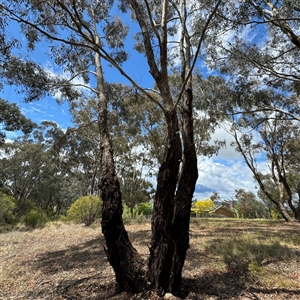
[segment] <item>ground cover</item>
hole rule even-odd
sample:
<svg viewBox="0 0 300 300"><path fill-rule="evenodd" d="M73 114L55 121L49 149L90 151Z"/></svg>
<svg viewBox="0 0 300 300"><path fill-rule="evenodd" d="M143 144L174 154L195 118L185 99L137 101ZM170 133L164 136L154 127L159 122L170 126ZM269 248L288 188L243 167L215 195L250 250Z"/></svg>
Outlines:
<svg viewBox="0 0 300 300"><path fill-rule="evenodd" d="M193 219L191 223L190 236L190 248L188 252L183 274L184 278L182 288L178 297L182 299L300 299L300 225L287 223L262 220L216 219ZM61 222L47 223L46 228L31 230L17 230L0 234L0 299L24 299L28 300L47 299L51 300L76 299L96 300L101 299L119 300L124 299L160 299L155 293L147 292L139 295L121 294L115 294L115 285L114 274L106 259L104 248L105 244L99 225L93 225L89 227L79 224L69 224ZM143 256L147 259L151 228L150 222L139 224L133 223L126 226L133 244Z"/></svg>

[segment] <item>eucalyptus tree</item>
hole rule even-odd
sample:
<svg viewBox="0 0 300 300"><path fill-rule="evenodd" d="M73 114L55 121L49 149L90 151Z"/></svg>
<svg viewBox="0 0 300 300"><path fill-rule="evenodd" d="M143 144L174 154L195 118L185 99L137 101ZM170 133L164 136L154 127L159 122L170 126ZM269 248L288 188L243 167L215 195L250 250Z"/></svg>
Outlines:
<svg viewBox="0 0 300 300"><path fill-rule="evenodd" d="M151 287L162 293L169 291L174 292L180 287L182 270L189 242L188 230L191 204L197 178L197 161L194 141L193 114L193 92L192 75L206 31L221 1L216 2L216 6L211 8L194 1L188 4L184 1L176 2L163 1L159 3L152 1L139 2L132 0L129 2L134 13L134 17L140 26L141 32L136 36L137 40L136 48L145 54L150 68L150 72L155 82L160 99L160 103L153 99L163 112L165 118L167 135L164 145L164 159L158 172L152 224L152 235L148 268L148 277ZM178 96L173 99L169 78L169 73L176 69L181 79L181 88ZM203 20L201 31L195 31L194 20Z"/></svg>
<svg viewBox="0 0 300 300"><path fill-rule="evenodd" d="M252 93L256 93L267 88L276 91L280 90L286 97L281 99L281 104L263 101L250 102L246 103L244 98L240 98L240 105L244 100L244 105L253 110L266 110L283 112L299 121L299 110L290 110L283 105L284 101L289 101L288 96L298 103L300 77L299 68L300 41L298 30L300 22L300 16L299 1L255 0L249 0L244 1L226 1L215 20L214 29L217 34L214 36L210 35L206 41L208 49L206 57L206 62L210 68L217 69L224 74L230 75L227 79L236 90L240 91L244 88ZM235 11L234 15L228 12Z"/></svg>
<svg viewBox="0 0 300 300"><path fill-rule="evenodd" d="M27 200L31 200L36 205L46 210L51 214L58 214L67 209L71 202L79 196L78 189L71 188L71 182L74 178L65 165L64 158L52 145L56 142L55 138L64 135L55 123L45 122L34 130L31 135L24 135L12 142L6 143L2 146L2 155L0 159L0 179L1 187L9 194L14 197L16 205L16 212L22 211ZM79 179L74 186L80 186Z"/></svg>
<svg viewBox="0 0 300 300"><path fill-rule="evenodd" d="M112 64L119 67L120 63L126 59L126 54L123 50L123 40L127 33L127 29L118 17L112 18L109 14L114 1L53 1L43 2L29 1L25 3L21 1L6 1L0 8L13 20L20 22L24 33L27 39L29 48L33 49L37 43L44 38L51 43L51 53L54 63L63 68L64 72L70 76L66 79L52 80L50 75L39 67L26 68L27 72L34 69L30 74L42 77L39 81L24 86L29 90L29 100L33 99L32 93L38 91L39 95L57 88L64 92L62 95L70 99L79 88L84 87L97 98L98 110L98 124L100 136L100 159L101 178L99 186L101 190L101 197L103 201L102 218L102 231L106 239L108 259L114 269L119 290L141 290L144 283L141 258L130 242L122 221L122 207L120 187L116 173L108 126L108 104L105 89L102 67L102 59L106 59ZM6 76L17 82L23 83L24 77L9 72ZM82 83L72 85L73 89L69 88L72 80L79 78Z"/></svg>
<svg viewBox="0 0 300 300"><path fill-rule="evenodd" d="M36 125L36 124L22 114L17 104L13 103L9 103L9 102L5 100L0 98L0 145L4 143L5 142L6 132L11 132L19 130L22 130L24 134L27 134L31 132Z"/></svg>
<svg viewBox="0 0 300 300"><path fill-rule="evenodd" d="M40 177L43 171L45 159L43 159L44 153L42 145L15 141L14 143L7 143L3 145L3 150L4 154L0 161L0 178L1 184L15 200L17 206L17 210L20 210L31 194L33 190L38 183Z"/></svg>
<svg viewBox="0 0 300 300"><path fill-rule="evenodd" d="M290 132L285 136L281 130L286 126L287 133L293 126L291 119L299 121L299 60L300 49L299 36L300 13L298 1L257 0L259 1L246 0L244 1L226 1L219 11L218 17L214 19L215 36L209 35L207 42L206 62L210 68L219 70L225 77L232 90L232 96L225 101L228 105L226 109L228 114L236 114L232 119L233 131L238 149L243 155L261 189L268 194L267 198L275 200L274 204L279 207L286 220L291 220L283 204L288 203L297 220L298 210L298 204L292 201L293 197L292 192L288 192L289 185L281 180L286 176L281 172L288 172L288 159L286 151L270 154L269 152L286 149ZM266 187L262 188L264 182L256 167L257 154L262 148L268 159L272 180L279 190L279 197L274 199L274 194L270 193ZM271 150L267 148L270 137L275 135L272 129L275 115L278 122L284 122L282 113L288 119L286 125L281 124L282 127L278 133L279 140L283 142ZM243 131L248 127L257 130L263 142L252 141L250 133L239 135L235 129L243 127ZM270 130L267 135L263 136L262 128L263 124ZM246 122L241 126L244 120L251 118L254 123L250 124ZM235 14L229 14L232 10Z"/></svg>
<svg viewBox="0 0 300 300"><path fill-rule="evenodd" d="M70 161L67 152L69 148L66 142L68 135L63 129L59 127L57 123L49 121L43 121L39 127L33 132L33 139L29 136L22 140L43 146L45 160L43 173L37 183L36 187L32 192L30 198L32 200L39 206L45 209L50 214L54 214L59 215L65 212L69 207L71 203L79 197L86 194L86 191L90 185L84 184L88 179L78 176L79 172Z"/></svg>
<svg viewBox="0 0 300 300"><path fill-rule="evenodd" d="M277 206L271 201L270 200L266 195L261 188L259 188L257 194L259 198L264 204L266 207L268 211L268 217L272 219L273 217L279 218L277 217L283 218L281 213ZM271 175L272 174L269 173L265 174L260 174L260 177L262 181L265 188L274 200L275 199L279 199L280 195L279 196L279 191L277 186L272 179Z"/></svg>
<svg viewBox="0 0 300 300"><path fill-rule="evenodd" d="M102 231L106 240L108 260L114 269L119 289L138 291L145 287L146 282L161 294L178 291L182 278L182 271L189 243L189 223L191 203L197 178L197 161L194 141L193 114L193 89L192 76L206 32L221 2L209 3L178 1L147 1L139 2L135 0L121 1L120 7L124 13L129 9L131 17L138 24L139 30L136 34L136 49L144 54L148 64L150 73L156 85L154 94L134 81L122 67L121 63L127 56L123 50L124 40L127 30L119 18L109 17L113 1L53 1L44 2L28 1L7 1L0 7L11 19L20 22L31 48L44 37L53 42L51 49L54 61L70 74L69 80L57 81L59 86L66 89L65 95L75 95L70 92L71 80L80 76L84 82L84 86L96 96L98 107L98 123L100 135L100 161L101 175L100 186L103 203L102 216ZM154 210L152 222L152 234L147 275L145 277L145 264L130 242L122 221L122 207L120 185L117 177L108 123L109 112L108 99L106 94L102 66L103 59L122 73L139 92L159 107L164 117L166 136L163 145L163 155L157 177L157 187L154 202ZM173 97L169 80L174 71L180 74L181 88L177 97ZM48 80L39 82L50 90ZM42 73L38 68L33 74ZM51 88L56 83L50 81Z"/></svg>
<svg viewBox="0 0 300 300"><path fill-rule="evenodd" d="M235 190L235 194L234 196L236 200L236 204L234 208L234 209L237 213L238 217L249 218L251 219L256 218L264 218L268 217L267 212L267 208L263 202L257 200L257 199L254 193L250 191L246 191L243 189L237 189L239 190Z"/></svg>
<svg viewBox="0 0 300 300"><path fill-rule="evenodd" d="M296 143L299 138L299 127L295 121L286 119L285 115L281 113L272 113L264 112L259 114L251 115L239 119L232 128L232 133L235 139L235 144L237 149L243 156L246 163L252 172L259 186L261 191L278 209L286 221L293 221L287 210L287 206L291 210L294 216L295 220L299 221L300 201L298 194L293 187L292 181L289 178L291 174L289 161L291 156L297 155L298 151L292 144ZM278 192L274 193L273 185L268 184L266 180L266 175L258 166L258 161L266 158L270 177ZM252 131L258 133L255 137Z"/></svg>
<svg viewBox="0 0 300 300"><path fill-rule="evenodd" d="M138 170L133 169L133 170L127 172L120 178L120 182L123 200L124 203L129 207L132 219L134 216L134 209L138 204L143 203L147 203L151 200L150 195L152 191L152 184L144 179Z"/></svg>

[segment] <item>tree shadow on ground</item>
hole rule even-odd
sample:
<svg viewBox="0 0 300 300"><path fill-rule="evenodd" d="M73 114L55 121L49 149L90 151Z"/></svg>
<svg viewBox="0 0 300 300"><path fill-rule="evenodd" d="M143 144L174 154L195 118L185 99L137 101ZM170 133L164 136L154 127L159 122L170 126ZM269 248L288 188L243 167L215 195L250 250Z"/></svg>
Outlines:
<svg viewBox="0 0 300 300"><path fill-rule="evenodd" d="M249 264L253 261L263 264L271 257L275 260L289 260L295 256L300 256L299 251L280 245L277 241L267 244L260 241L256 244L248 238L240 234L235 238L225 237L220 232L218 237L208 233L209 239L205 241L205 246L194 243L188 251L182 287L179 296L183 299L242 299L245 295L251 299L260 299L259 295L266 299L266 297L275 298L278 293L284 293L287 298L292 296L299 297L300 290L277 288L266 288L258 283L254 282L249 274ZM38 255L32 263L32 268L44 275L44 279L27 295L26 299L60 300L67 299L79 300L122 299L148 299L143 296L124 294L116 295L116 290L114 273L109 265L103 248L104 238L95 238L80 244L71 246L63 250L46 252ZM149 229L129 232L130 237L134 244L144 247L148 246L151 232ZM191 237L195 238L205 236L193 230Z"/></svg>
<svg viewBox="0 0 300 300"><path fill-rule="evenodd" d="M247 288L244 279L231 272L220 273L212 274L208 270L206 275L194 278L183 278L182 289L178 296L184 299L205 299L213 297L213 299L231 299L229 298L237 299Z"/></svg>
<svg viewBox="0 0 300 300"><path fill-rule="evenodd" d="M255 284L249 284L244 277L241 277L232 272L224 272L226 273L210 274L197 278L183 278L182 291L177 295L183 299L195 300L202 299L213 299L217 300L234 299L279 299L275 297L279 295L286 297L283 299L287 299L290 297L295 296L296 297L291 299L298 299L300 296L300 289L274 288L265 288Z"/></svg>
<svg viewBox="0 0 300 300"><path fill-rule="evenodd" d="M104 244L104 241L98 238L97 238L78 245L73 245L63 250L50 252L46 252L37 256L37 260L35 262L35 267L44 273L50 274L55 273L62 271L67 271L73 269L84 269L90 266L101 267L100 261L107 257L104 252L101 248L101 244Z"/></svg>
<svg viewBox="0 0 300 300"><path fill-rule="evenodd" d="M103 248L104 242L103 238L96 238L77 245L73 245L63 250L55 251L49 251L38 255L35 260L30 263L32 268L44 275L44 280L39 285L29 292L26 299L55 299L59 300L66 299L80 300L84 299L89 300L106 299L116 294L116 287L114 274L107 260L105 252Z"/></svg>
<svg viewBox="0 0 300 300"><path fill-rule="evenodd" d="M268 277L276 270L278 263L286 262L292 265L291 271L294 272L296 267L295 262L299 260L300 254L300 250L283 245L277 240L271 238L267 240L255 240L241 234L232 235L217 234L204 234L197 231L192 231L191 238L199 240L198 244L193 243L189 249L187 255L187 259L185 263L182 289L178 296L184 299L245 299L242 297L249 297L249 299L268 299L274 299L279 292L287 298L294 296L292 299L298 299L300 292L299 288L295 288L296 282L290 280L287 275L286 281L291 284L289 288L283 286L276 288L267 288L256 276L253 272L264 270L260 275ZM272 264L272 268L269 271L265 268ZM300 288L300 281L298 285Z"/></svg>
<svg viewBox="0 0 300 300"><path fill-rule="evenodd" d="M138 245L143 246L148 248L150 246L151 230L142 230L138 231L128 231L128 234L131 241L134 245Z"/></svg>

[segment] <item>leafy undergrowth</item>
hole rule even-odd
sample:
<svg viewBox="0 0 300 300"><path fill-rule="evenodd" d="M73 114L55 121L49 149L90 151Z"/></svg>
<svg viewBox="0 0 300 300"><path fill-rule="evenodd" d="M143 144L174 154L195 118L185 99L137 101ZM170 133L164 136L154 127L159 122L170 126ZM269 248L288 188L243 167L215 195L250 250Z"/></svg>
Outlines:
<svg viewBox="0 0 300 300"><path fill-rule="evenodd" d="M300 237L299 233L300 225L262 220L214 219L197 219L191 221L191 229L190 248L188 252L183 274L184 279L181 290L177 298L167 295L166 299L300 299ZM86 227L82 225L57 222L48 224L45 228L28 231L13 231L0 234L0 299L47 299L51 300L76 299L96 300L103 299L119 300L124 299L148 299L155 300L160 298L153 293L147 292L137 295L132 295L125 293L115 294L115 282L113 272L107 261L103 248L104 240L99 226ZM126 226L134 245L145 259L147 258L150 238L150 222L141 224L130 224Z"/></svg>

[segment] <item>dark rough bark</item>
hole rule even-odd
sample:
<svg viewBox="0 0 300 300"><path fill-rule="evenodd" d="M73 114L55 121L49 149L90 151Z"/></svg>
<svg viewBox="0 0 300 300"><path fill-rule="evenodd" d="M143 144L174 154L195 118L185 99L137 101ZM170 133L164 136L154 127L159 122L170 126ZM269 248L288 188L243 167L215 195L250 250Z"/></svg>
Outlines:
<svg viewBox="0 0 300 300"><path fill-rule="evenodd" d="M143 290L145 286L145 279L144 262L136 250L132 245L129 239L122 220L122 198L119 181L116 175L112 148L109 135L108 126L108 110L107 99L104 93L104 84L100 58L99 55L96 55L96 60L98 84L99 114L98 122L100 134L100 153L101 181L99 185L101 192L101 197L103 202L102 213L102 232L106 241L106 246L105 250L109 261L114 270L119 291L124 291L139 292Z"/></svg>
<svg viewBox="0 0 300 300"><path fill-rule="evenodd" d="M105 250L109 261L115 272L119 291L124 291L139 292L143 290L145 286L143 265L144 267L144 262L130 242L122 221L122 208L120 188L117 177L111 173L102 174L101 187L101 194L103 202L102 215L102 232L106 241L106 248Z"/></svg>
<svg viewBox="0 0 300 300"><path fill-rule="evenodd" d="M162 294L169 291L170 279L172 267L172 263L175 247L172 230L172 225L174 206L174 199L178 178L179 168L182 154L178 123L176 113L166 115L168 130L168 134L165 155L165 159L158 172L157 185L157 189L154 202L154 206L152 222L152 234L149 260L148 279L152 288Z"/></svg>
<svg viewBox="0 0 300 300"><path fill-rule="evenodd" d="M189 246L189 229L191 205L196 183L198 176L197 159L194 142L192 106L193 95L190 88L184 94L184 99L182 111L182 137L184 150L183 151L183 162L175 200L174 214L173 218L172 227L173 240L175 245L175 249L172 261L172 267L169 290L174 293L177 292L180 286L182 278L182 269L184 265L187 250Z"/></svg>
<svg viewBox="0 0 300 300"><path fill-rule="evenodd" d="M192 104L192 93L190 91L185 93L182 111L182 128L181 132L183 144L183 156L182 153L180 136L177 126L177 116L173 116L174 122L167 118L169 127L168 146L166 150L166 158L159 171L157 190L155 198L153 219L152 220L152 238L151 242L148 277L153 289L162 294L166 292L176 292L180 287L182 276L182 270L186 256L186 252L189 246L189 227L191 203L198 175L197 168L197 161L194 142L193 131ZM183 160L181 171L179 168L181 160Z"/></svg>

